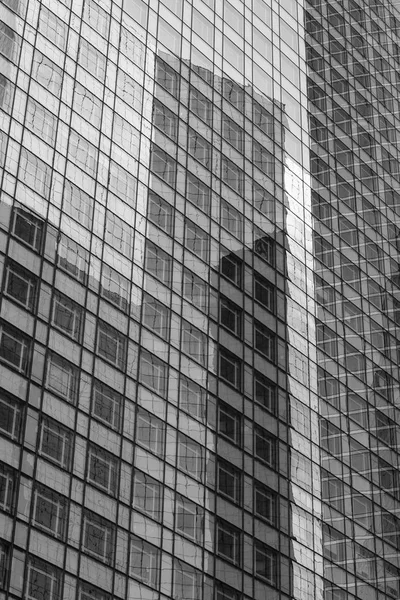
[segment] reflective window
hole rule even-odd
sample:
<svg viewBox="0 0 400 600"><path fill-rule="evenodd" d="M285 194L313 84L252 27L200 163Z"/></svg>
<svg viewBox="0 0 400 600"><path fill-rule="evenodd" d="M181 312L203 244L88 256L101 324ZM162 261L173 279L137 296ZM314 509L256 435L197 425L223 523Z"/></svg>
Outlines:
<svg viewBox="0 0 400 600"><path fill-rule="evenodd" d="M53 305L52 322L54 326L70 337L79 342L81 338L83 319L83 308L65 296L60 293L56 292L53 298Z"/></svg>
<svg viewBox="0 0 400 600"><path fill-rule="evenodd" d="M21 402L1 389L0 392L0 433L18 442L20 436L22 420L23 410Z"/></svg>
<svg viewBox="0 0 400 600"><path fill-rule="evenodd" d="M221 274L230 280L234 283L239 286L241 285L242 275L242 263L240 259L232 253L224 256L221 259Z"/></svg>
<svg viewBox="0 0 400 600"><path fill-rule="evenodd" d="M242 596L238 591L231 588L225 584L216 581L215 588L215 600L241 600Z"/></svg>
<svg viewBox="0 0 400 600"><path fill-rule="evenodd" d="M181 327L182 334L181 343L182 351L184 352L205 366L207 362L207 339L205 335L195 327L189 323L182 320Z"/></svg>
<svg viewBox="0 0 400 600"><path fill-rule="evenodd" d="M80 40L80 46L79 51L78 64L87 70L95 77L104 82L106 71L106 57L101 53L91 44L81 37Z"/></svg>
<svg viewBox="0 0 400 600"><path fill-rule="evenodd" d="M217 531L216 535L217 541L217 554L221 557L236 565L240 565L241 555L241 532L230 524L218 518L216 527Z"/></svg>
<svg viewBox="0 0 400 600"><path fill-rule="evenodd" d="M25 122L27 126L43 140L52 145L54 144L57 127L56 117L40 104L31 98L28 98L27 105L26 119Z"/></svg>
<svg viewBox="0 0 400 600"><path fill-rule="evenodd" d="M106 593L91 585L87 583L81 582L79 585L78 600L110 600L110 596Z"/></svg>
<svg viewBox="0 0 400 600"><path fill-rule="evenodd" d="M79 373L77 367L60 356L49 352L47 360L47 366L46 387L50 390L71 403L75 403L77 398L79 383Z"/></svg>
<svg viewBox="0 0 400 600"><path fill-rule="evenodd" d="M37 292L37 279L33 274L22 267L18 263L8 260L6 264L5 273L4 290L5 294L20 304L29 311L33 311L35 307Z"/></svg>
<svg viewBox="0 0 400 600"><path fill-rule="evenodd" d="M195 479L201 480L203 476L203 463L202 448L198 443L191 440L181 433L178 433L178 452L177 461L178 467Z"/></svg>
<svg viewBox="0 0 400 600"><path fill-rule="evenodd" d="M44 222L35 217L30 213L21 209L16 209L13 214L12 227L12 233L20 240L36 251L40 251L42 242Z"/></svg>
<svg viewBox="0 0 400 600"><path fill-rule="evenodd" d="M149 196L148 211L147 215L148 219L165 231L168 235L172 235L173 229L174 208L166 201L154 193L150 191Z"/></svg>
<svg viewBox="0 0 400 600"><path fill-rule="evenodd" d="M98 323L97 338L97 343L96 348L97 352L101 357L115 366L123 370L125 368L126 364L127 343L124 335L109 325L101 321Z"/></svg>
<svg viewBox="0 0 400 600"><path fill-rule="evenodd" d="M61 93L62 79L62 70L49 59L42 54L36 49L33 58L32 76L46 89L59 97Z"/></svg>
<svg viewBox="0 0 400 600"><path fill-rule="evenodd" d="M134 481L133 502L133 506L137 509L141 510L155 520L160 521L161 517L161 505L163 490L162 484L158 481L155 480L148 475L137 470L135 470Z"/></svg>
<svg viewBox="0 0 400 600"><path fill-rule="evenodd" d="M89 23L94 30L101 35L107 37L108 34L110 17L97 3L92 0L85 0L85 6L84 17Z"/></svg>
<svg viewBox="0 0 400 600"><path fill-rule="evenodd" d="M91 197L69 181L65 181L65 185L63 209L67 214L75 219L85 227L90 228L93 214L94 201Z"/></svg>
<svg viewBox="0 0 400 600"><path fill-rule="evenodd" d="M79 281L85 283L87 278L89 262L87 251L72 240L61 234L58 244L58 266Z"/></svg>
<svg viewBox="0 0 400 600"><path fill-rule="evenodd" d="M59 48L64 51L67 37L67 25L53 13L44 6L42 5L39 18L39 31L53 42Z"/></svg>
<svg viewBox="0 0 400 600"><path fill-rule="evenodd" d="M124 312L128 312L130 299L130 283L125 277L118 272L107 265L103 263L100 292L102 296L112 303Z"/></svg>
<svg viewBox="0 0 400 600"><path fill-rule="evenodd" d="M254 400L263 406L269 411L273 413L275 412L276 398L276 388L275 384L270 381L266 378L260 373L254 372Z"/></svg>
<svg viewBox="0 0 400 600"><path fill-rule="evenodd" d="M145 266L146 270L158 279L162 281L165 285L170 286L171 284L171 277L172 257L148 240L146 242L146 253Z"/></svg>
<svg viewBox="0 0 400 600"><path fill-rule="evenodd" d="M255 426L254 433L254 452L256 457L262 460L267 463L270 467L274 468L276 464L276 439L270 435L267 431L260 427Z"/></svg>
<svg viewBox="0 0 400 600"><path fill-rule="evenodd" d="M242 419L240 413L221 401L218 402L218 430L219 434L236 444L241 445L242 429Z"/></svg>
<svg viewBox="0 0 400 600"><path fill-rule="evenodd" d="M226 158L227 157L222 156L221 163L222 171L221 175L223 182L232 188L240 194L242 194L243 188L243 173L233 162Z"/></svg>
<svg viewBox="0 0 400 600"><path fill-rule="evenodd" d="M269 310L274 312L274 299L275 293L274 286L268 281L258 274L255 274L254 279L254 298Z"/></svg>
<svg viewBox="0 0 400 600"><path fill-rule="evenodd" d="M117 430L120 429L122 410L122 397L114 390L99 381L95 381L93 387L92 414L101 421Z"/></svg>
<svg viewBox="0 0 400 600"><path fill-rule="evenodd" d="M180 378L180 409L197 418L203 420L205 415L205 409L206 397L205 391L197 384L182 376Z"/></svg>
<svg viewBox="0 0 400 600"><path fill-rule="evenodd" d="M260 170L273 179L275 172L275 162L276 160L273 154L256 141L253 141L253 161L256 167L258 167Z"/></svg>
<svg viewBox="0 0 400 600"><path fill-rule="evenodd" d="M20 180L38 193L46 198L48 198L50 191L51 170L50 166L30 152L22 148L19 174Z"/></svg>
<svg viewBox="0 0 400 600"><path fill-rule="evenodd" d="M189 104L190 108L195 114L209 125L211 125L212 117L212 104L210 100L203 95L200 91L193 87L190 87L190 97Z"/></svg>
<svg viewBox="0 0 400 600"><path fill-rule="evenodd" d="M164 133L175 141L177 140L178 126L178 117L164 105L155 98L153 106L153 124L160 129Z"/></svg>
<svg viewBox="0 0 400 600"><path fill-rule="evenodd" d="M221 199L221 225L229 231L233 235L241 240L243 233L243 219L242 215L227 202Z"/></svg>
<svg viewBox="0 0 400 600"><path fill-rule="evenodd" d="M217 466L217 489L219 493L236 503L241 503L241 487L242 475L241 471L229 463L219 458Z"/></svg>
<svg viewBox="0 0 400 600"><path fill-rule="evenodd" d="M5 323L0 323L0 360L18 371L22 373L26 373L29 366L29 362L31 346L31 340L24 335L21 331Z"/></svg>
<svg viewBox="0 0 400 600"><path fill-rule="evenodd" d="M144 293L143 298L142 319L144 324L165 340L168 340L169 336L169 309L154 298L148 294Z"/></svg>
<svg viewBox="0 0 400 600"><path fill-rule="evenodd" d="M91 483L103 489L109 494L114 496L117 495L118 489L117 487L119 478L118 476L119 472L118 468L119 464L117 457L104 450L95 444L89 443L87 453L87 480Z"/></svg>
<svg viewBox="0 0 400 600"><path fill-rule="evenodd" d="M157 57L156 68L156 81L169 92L176 97L178 96L178 74L168 65L163 61Z"/></svg>
<svg viewBox="0 0 400 600"><path fill-rule="evenodd" d="M173 187L175 186L176 172L176 164L175 160L162 150L153 145L151 155L151 170L168 184Z"/></svg>
<svg viewBox="0 0 400 600"><path fill-rule="evenodd" d="M259 322L255 322L254 327L254 342L255 348L270 360L273 361L275 360L275 335Z"/></svg>
<svg viewBox="0 0 400 600"><path fill-rule="evenodd" d="M7 465L1 462L0 463L0 509L6 512L10 513L14 511L14 506L18 477L17 473L11 468Z"/></svg>
<svg viewBox="0 0 400 600"><path fill-rule="evenodd" d="M174 566L173 571L174 575L173 584L173 597L177 600L200 600L202 595L201 590L202 590L200 573L192 567L177 559L174 559Z"/></svg>
<svg viewBox="0 0 400 600"><path fill-rule="evenodd" d="M208 141L201 136L195 131L189 128L188 141L188 152L201 163L208 168L211 168L211 146Z"/></svg>
<svg viewBox="0 0 400 600"><path fill-rule="evenodd" d="M178 532L201 544L203 530L203 526L204 512L202 508L184 497L177 494L175 501L175 527Z"/></svg>
<svg viewBox="0 0 400 600"><path fill-rule="evenodd" d="M147 542L135 536L132 536L131 541L130 564L130 574L141 581L154 588L158 588L160 555L160 550Z"/></svg>
<svg viewBox="0 0 400 600"><path fill-rule="evenodd" d="M242 367L241 360L237 357L224 349L220 348L219 353L219 375L222 379L230 384L237 389L241 389L241 375Z"/></svg>
<svg viewBox="0 0 400 600"><path fill-rule="evenodd" d="M73 107L76 113L90 122L93 126L98 127L100 126L101 114L101 102L90 92L85 88L76 82L74 92Z"/></svg>
<svg viewBox="0 0 400 600"><path fill-rule="evenodd" d="M188 172L187 175L187 188L186 192L188 200L189 200L199 208L208 214L210 209L210 203L211 191L209 187L202 182L195 176Z"/></svg>
<svg viewBox="0 0 400 600"><path fill-rule="evenodd" d="M71 431L63 427L56 422L47 418L43 418L41 424L39 442L39 450L40 454L65 469L70 469L72 453L72 443L73 435Z"/></svg>
<svg viewBox="0 0 400 600"><path fill-rule="evenodd" d="M34 489L33 502L33 518L34 524L42 530L51 535L62 540L66 539L65 538L68 521L68 502L66 498L47 487L37 484Z"/></svg>
<svg viewBox="0 0 400 600"><path fill-rule="evenodd" d="M136 433L136 442L151 451L160 456L163 456L164 452L164 424L160 419L144 410L139 408L137 413L136 426L137 426Z"/></svg>
<svg viewBox="0 0 400 600"><path fill-rule="evenodd" d="M201 228L189 221L186 221L185 228L185 244L186 248L190 250L200 258L205 261L208 261L209 253L209 236Z"/></svg>
<svg viewBox="0 0 400 600"><path fill-rule="evenodd" d="M183 297L193 304L199 309L203 311L207 311L209 287L205 281L184 267L183 280Z"/></svg>
<svg viewBox="0 0 400 600"><path fill-rule="evenodd" d="M227 116L223 114L222 123L222 136L241 153L243 152L244 144L244 130L231 119Z"/></svg>
<svg viewBox="0 0 400 600"><path fill-rule="evenodd" d="M149 387L161 396L165 397L167 390L167 382L168 372L166 364L155 356L144 350L142 350L140 358L139 379L141 383Z"/></svg>
<svg viewBox="0 0 400 600"><path fill-rule="evenodd" d="M84 509L82 525L82 547L83 551L91 555L95 558L107 564L112 564L114 555L115 535L114 525L90 511Z"/></svg>
<svg viewBox="0 0 400 600"><path fill-rule="evenodd" d="M276 494L268 488L257 482L254 487L254 511L256 515L263 518L273 525L276 525L277 517L277 501Z"/></svg>
<svg viewBox="0 0 400 600"><path fill-rule="evenodd" d="M277 581L277 556L275 551L260 542L256 541L254 548L254 563L255 575L264 579L272 585L276 585Z"/></svg>
<svg viewBox="0 0 400 600"><path fill-rule="evenodd" d="M237 306L225 298L221 296L220 299L220 324L229 330L236 335L239 336L241 335L242 316L242 309Z"/></svg>
<svg viewBox="0 0 400 600"><path fill-rule="evenodd" d="M10 566L9 564L10 556L10 548L8 543L0 539L0 588L5 589L8 583L8 574Z"/></svg>
<svg viewBox="0 0 400 600"><path fill-rule="evenodd" d="M25 586L25 598L28 600L59 600L61 591L62 579L61 571L52 565L41 560L35 557L28 557Z"/></svg>

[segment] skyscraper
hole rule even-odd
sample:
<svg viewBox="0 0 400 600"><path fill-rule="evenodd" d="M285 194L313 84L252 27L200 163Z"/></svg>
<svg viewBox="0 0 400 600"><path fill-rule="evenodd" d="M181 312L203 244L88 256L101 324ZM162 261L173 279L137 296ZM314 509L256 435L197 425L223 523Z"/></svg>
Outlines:
<svg viewBox="0 0 400 600"><path fill-rule="evenodd" d="M400 21L394 3L312 2L307 7L296 1L186 0L1 0L0 9L0 226L2 282L0 318L0 599L55 600L290 600L380 600L399 597L398 551L397 366L398 277L396 208L399 203L397 65Z"/></svg>

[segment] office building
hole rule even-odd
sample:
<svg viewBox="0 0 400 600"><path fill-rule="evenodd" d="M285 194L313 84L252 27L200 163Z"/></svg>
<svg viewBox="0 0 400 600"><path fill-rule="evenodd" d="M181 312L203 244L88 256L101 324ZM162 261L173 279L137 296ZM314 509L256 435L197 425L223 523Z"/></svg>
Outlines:
<svg viewBox="0 0 400 600"><path fill-rule="evenodd" d="M398 103L396 96L397 8L393 5L295 1L185 0L1 0L0 23L0 253L2 292L0 310L0 599L55 600L290 600L381 600L399 597L397 448L396 241Z"/></svg>

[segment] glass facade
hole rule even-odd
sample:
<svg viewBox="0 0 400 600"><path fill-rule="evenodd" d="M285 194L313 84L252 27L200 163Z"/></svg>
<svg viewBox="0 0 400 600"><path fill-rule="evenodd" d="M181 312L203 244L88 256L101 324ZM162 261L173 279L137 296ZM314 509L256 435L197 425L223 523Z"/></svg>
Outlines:
<svg viewBox="0 0 400 600"><path fill-rule="evenodd" d="M27 600L292 600L395 599L400 595L398 574L397 353L397 291L398 111L396 91L400 41L396 9L375 2L368 5L272 0L0 0L0 589L0 600L23 598Z"/></svg>

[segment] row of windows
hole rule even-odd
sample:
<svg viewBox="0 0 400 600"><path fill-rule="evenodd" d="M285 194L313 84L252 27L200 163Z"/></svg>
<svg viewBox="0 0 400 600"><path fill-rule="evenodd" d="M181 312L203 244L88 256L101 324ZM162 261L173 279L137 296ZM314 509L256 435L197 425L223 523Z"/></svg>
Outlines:
<svg viewBox="0 0 400 600"><path fill-rule="evenodd" d="M57 600L61 597L63 584L62 570L36 557L28 556L24 589L24 597L28 600ZM149 586L158 589L160 582L161 551L151 544L135 536L131 536L130 545L130 575ZM174 559L173 570L173 597L177 600L199 600L203 597L201 575L197 570L181 560ZM108 546L109 542L107 532L99 523L91 513L86 512L84 518L82 547L90 554L95 554ZM255 566L254 571L255 575L276 586L277 578L277 554L267 546L257 542L254 551ZM76 600L111 600L111 595L88 583L79 582ZM214 600L239 600L243 597L239 592L222 583L215 581L213 586L215 591ZM4 542L0 542L2 587L6 590L7 580L7 573L11 559L10 547ZM223 537L222 528L218 538L221 557L229 539Z"/></svg>
<svg viewBox="0 0 400 600"><path fill-rule="evenodd" d="M64 469L71 470L73 455L73 432L57 422L43 416L41 422L38 443L39 454L45 457ZM119 466L118 458L93 444L89 444L87 454L87 480L113 495L116 495ZM166 442L165 435L165 423L151 413L139 408L137 412L135 442L163 459ZM205 479L204 447L182 433L178 433L177 442L177 467L200 481ZM254 456L272 468L276 468L278 447L276 438L261 427L256 426L254 430ZM0 431L13 439L18 439L22 418L21 405L3 394L0 405L0 413L5 419ZM222 436L238 444L241 444L241 426L236 413L223 404L219 411L218 427ZM241 471L230 466L234 491L229 495L235 502L239 502ZM106 416L115 418L115 413L109 410ZM98 410L98 406L94 402L93 411Z"/></svg>

